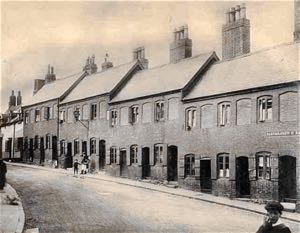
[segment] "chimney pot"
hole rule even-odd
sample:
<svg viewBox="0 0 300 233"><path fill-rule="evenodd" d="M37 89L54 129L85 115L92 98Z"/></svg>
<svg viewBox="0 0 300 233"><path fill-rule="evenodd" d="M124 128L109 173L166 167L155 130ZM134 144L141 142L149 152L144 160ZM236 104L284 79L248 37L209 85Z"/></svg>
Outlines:
<svg viewBox="0 0 300 233"><path fill-rule="evenodd" d="M242 3L242 5L240 11L240 17L242 18L246 18L246 10L245 3Z"/></svg>
<svg viewBox="0 0 300 233"><path fill-rule="evenodd" d="M228 9L226 13L227 23L230 23L231 21L230 13L230 9Z"/></svg>
<svg viewBox="0 0 300 233"><path fill-rule="evenodd" d="M239 20L241 18L240 11L241 10L240 5L237 5L236 8L236 20Z"/></svg>
<svg viewBox="0 0 300 233"><path fill-rule="evenodd" d="M231 17L232 21L231 19L232 22L236 21L235 13L236 15L235 7L232 7L231 10Z"/></svg>

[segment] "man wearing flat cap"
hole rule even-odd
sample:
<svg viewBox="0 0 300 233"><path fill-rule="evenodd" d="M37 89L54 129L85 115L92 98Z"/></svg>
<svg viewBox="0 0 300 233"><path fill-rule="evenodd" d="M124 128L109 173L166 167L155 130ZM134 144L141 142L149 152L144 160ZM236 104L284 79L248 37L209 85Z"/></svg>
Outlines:
<svg viewBox="0 0 300 233"><path fill-rule="evenodd" d="M267 211L267 213L264 219L264 222L260 227L256 233L291 233L290 229L282 223L279 220L280 217L284 208L278 201L271 201L266 204L265 208Z"/></svg>

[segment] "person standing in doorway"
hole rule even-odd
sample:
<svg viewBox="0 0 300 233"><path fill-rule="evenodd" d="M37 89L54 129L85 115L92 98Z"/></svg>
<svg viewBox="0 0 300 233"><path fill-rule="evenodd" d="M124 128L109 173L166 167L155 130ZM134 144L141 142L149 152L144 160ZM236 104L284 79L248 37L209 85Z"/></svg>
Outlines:
<svg viewBox="0 0 300 233"><path fill-rule="evenodd" d="M0 159L0 192L4 192L3 191L6 181L6 175L7 169L6 165L3 160L4 159Z"/></svg>
<svg viewBox="0 0 300 233"><path fill-rule="evenodd" d="M265 207L265 208L267 211L267 213L264 219L264 221L256 233L291 233L290 229L287 226L280 222L280 217L284 208L278 201L271 201L270 203L269 201Z"/></svg>

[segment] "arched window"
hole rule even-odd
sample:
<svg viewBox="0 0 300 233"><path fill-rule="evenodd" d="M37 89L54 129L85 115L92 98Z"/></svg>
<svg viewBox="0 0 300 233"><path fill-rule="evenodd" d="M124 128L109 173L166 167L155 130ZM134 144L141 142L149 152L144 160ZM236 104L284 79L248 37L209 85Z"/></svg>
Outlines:
<svg viewBox="0 0 300 233"><path fill-rule="evenodd" d="M279 107L280 111L279 115L280 117L280 121L284 122L289 121L297 121L297 105L298 107L297 100L297 92L288 92L281 94L279 97Z"/></svg>
<svg viewBox="0 0 300 233"><path fill-rule="evenodd" d="M196 107L191 107L187 109L186 110L185 114L186 124L186 130L190 130L195 127L196 127Z"/></svg>
<svg viewBox="0 0 300 233"><path fill-rule="evenodd" d="M151 103L144 103L142 106L142 112L143 116L142 117L142 121L143 123L147 123L151 122L152 110L151 110L152 108Z"/></svg>
<svg viewBox="0 0 300 233"><path fill-rule="evenodd" d="M184 170L185 177L188 176L194 176L195 174L195 155L191 154L187 155L185 155L184 160L185 168L185 172Z"/></svg>
<svg viewBox="0 0 300 233"><path fill-rule="evenodd" d="M140 114L139 110L139 106L135 106L137 105L133 106L129 109L130 113L130 118L132 118L128 120L133 124L138 123L139 121L139 112Z"/></svg>
<svg viewBox="0 0 300 233"><path fill-rule="evenodd" d="M265 179L269 180L271 177L271 172L270 159L271 153L269 152L260 152L256 154L256 160L257 178L260 179Z"/></svg>
<svg viewBox="0 0 300 233"><path fill-rule="evenodd" d="M258 109L258 121L261 122L271 121L272 119L272 96L264 96L259 98L258 99L257 103Z"/></svg>
<svg viewBox="0 0 300 233"><path fill-rule="evenodd" d="M138 163L138 146L136 145L132 145L130 148L130 162L131 164Z"/></svg>
<svg viewBox="0 0 300 233"><path fill-rule="evenodd" d="M84 120L88 120L89 118L89 106L86 104L82 106L82 119Z"/></svg>
<svg viewBox="0 0 300 233"><path fill-rule="evenodd" d="M155 117L156 121L161 121L165 119L165 105L164 101L157 101L155 104Z"/></svg>
<svg viewBox="0 0 300 233"><path fill-rule="evenodd" d="M214 118L213 111L213 105L211 104L208 104L201 106L201 110L200 108L201 113L200 120L201 124L201 128L209 128L213 127Z"/></svg>
<svg viewBox="0 0 300 233"><path fill-rule="evenodd" d="M178 108L179 110L178 102L178 98L170 98L168 101L168 118L169 120L173 120L178 118Z"/></svg>
<svg viewBox="0 0 300 233"><path fill-rule="evenodd" d="M221 126L225 126L229 124L230 122L231 111L230 110L231 107L230 102L224 102L219 104L218 105L218 125Z"/></svg>
<svg viewBox="0 0 300 233"><path fill-rule="evenodd" d="M237 101L237 125L243 125L250 124L251 122L251 99L241 99Z"/></svg>

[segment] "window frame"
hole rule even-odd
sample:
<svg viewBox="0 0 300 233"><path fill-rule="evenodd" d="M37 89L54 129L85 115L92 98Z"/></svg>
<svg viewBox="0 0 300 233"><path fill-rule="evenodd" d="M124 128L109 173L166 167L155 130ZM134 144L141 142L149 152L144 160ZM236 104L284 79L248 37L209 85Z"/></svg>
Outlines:
<svg viewBox="0 0 300 233"><path fill-rule="evenodd" d="M163 144L162 144L158 143L160 144L155 144L154 147L154 162L155 166L157 164L162 164L163 162L163 154L164 150L163 152L164 149Z"/></svg>
<svg viewBox="0 0 300 233"><path fill-rule="evenodd" d="M270 180L271 178L271 153L269 152L260 152L256 153L256 178L259 180ZM262 166L260 166L260 158L262 158ZM260 171L261 173L263 175L260 175Z"/></svg>
<svg viewBox="0 0 300 233"><path fill-rule="evenodd" d="M262 96L257 98L257 118L259 123L270 122L272 122L273 118L273 96L269 95L265 95L267 96ZM268 101L271 101L271 107L269 110L268 105ZM270 115L270 119L269 117Z"/></svg>
<svg viewBox="0 0 300 233"><path fill-rule="evenodd" d="M98 112L97 107L97 103L91 103L90 108L90 119L92 120L96 120L97 118L97 110Z"/></svg>
<svg viewBox="0 0 300 233"><path fill-rule="evenodd" d="M25 124L29 124L30 122L29 112L27 109L24 114L24 118Z"/></svg>
<svg viewBox="0 0 300 233"><path fill-rule="evenodd" d="M137 164L138 162L138 145L134 145L130 146L130 164Z"/></svg>
<svg viewBox="0 0 300 233"><path fill-rule="evenodd" d="M218 178L224 178L228 179L230 176L230 172L229 159L229 155L228 153L224 153L222 154L218 154L217 159L217 172Z"/></svg>
<svg viewBox="0 0 300 233"><path fill-rule="evenodd" d="M111 147L110 148L110 163L112 164L116 164L117 162L117 147L113 146Z"/></svg>
<svg viewBox="0 0 300 233"><path fill-rule="evenodd" d="M223 102L218 104L218 126L223 127L230 125L231 121L231 102L227 101Z"/></svg>
<svg viewBox="0 0 300 233"><path fill-rule="evenodd" d="M37 107L34 111L35 115L35 119L34 117L35 122L39 122L41 120L40 115L40 109L38 108Z"/></svg>
<svg viewBox="0 0 300 233"><path fill-rule="evenodd" d="M185 127L187 131L189 131L196 127L197 125L197 108L195 107L190 107L185 110L185 123L186 127Z"/></svg>
<svg viewBox="0 0 300 233"><path fill-rule="evenodd" d="M51 135L49 134L47 134L45 138L45 146L46 144L45 149L50 149L51 145L50 146L51 139Z"/></svg>
<svg viewBox="0 0 300 233"><path fill-rule="evenodd" d="M184 156L184 177L188 177L195 176L195 155L193 154L188 154Z"/></svg>
<svg viewBox="0 0 300 233"><path fill-rule="evenodd" d="M111 123L111 127L114 127L118 125L118 110L116 109L111 109L110 112Z"/></svg>
<svg viewBox="0 0 300 233"><path fill-rule="evenodd" d="M61 140L60 143L60 155L65 155L67 151L67 144L65 140Z"/></svg>
<svg viewBox="0 0 300 233"><path fill-rule="evenodd" d="M133 124L137 124L139 121L140 117L140 113L139 106L137 105L132 106L130 107L131 115L131 123Z"/></svg>
<svg viewBox="0 0 300 233"><path fill-rule="evenodd" d="M157 122L162 121L166 120L165 119L165 101L161 100L160 101L156 101L155 104L155 119Z"/></svg>
<svg viewBox="0 0 300 233"><path fill-rule="evenodd" d="M80 153L80 146L79 139L75 139L74 142L74 155L76 155Z"/></svg>
<svg viewBox="0 0 300 233"><path fill-rule="evenodd" d="M96 150L97 144L96 138L91 138L90 141L90 154L96 154Z"/></svg>

